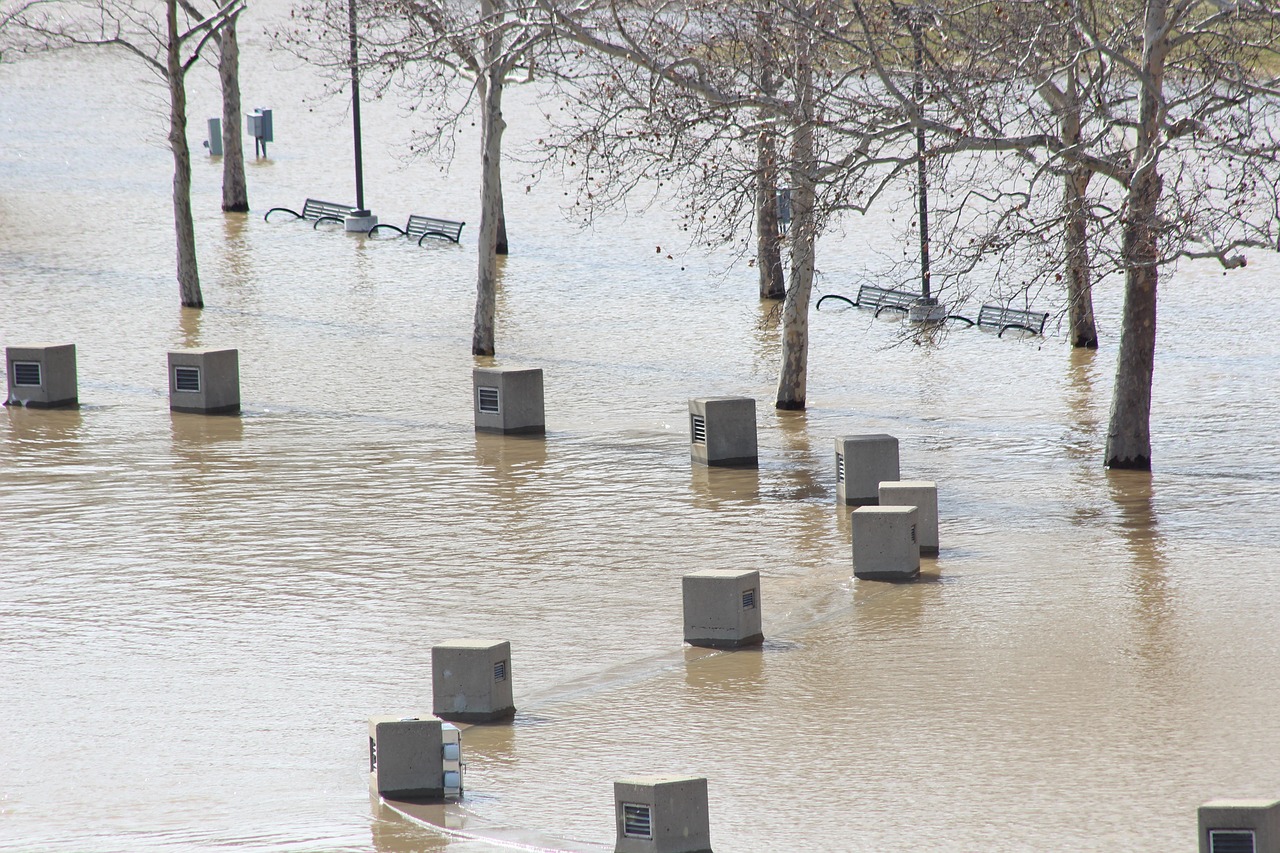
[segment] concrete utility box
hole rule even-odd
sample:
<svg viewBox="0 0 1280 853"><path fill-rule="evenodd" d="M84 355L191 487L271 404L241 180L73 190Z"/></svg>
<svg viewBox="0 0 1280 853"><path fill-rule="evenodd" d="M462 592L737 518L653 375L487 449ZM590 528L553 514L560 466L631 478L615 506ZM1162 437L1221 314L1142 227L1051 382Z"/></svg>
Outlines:
<svg viewBox="0 0 1280 853"><path fill-rule="evenodd" d="M249 136L264 142L270 142L274 140L273 131L273 113L272 109L256 108L254 113L247 115L246 128Z"/></svg>
<svg viewBox="0 0 1280 853"><path fill-rule="evenodd" d="M692 645L714 648L734 648L762 644L759 572L755 571L705 570L685 575L682 579L684 626L684 641Z"/></svg>
<svg viewBox="0 0 1280 853"><path fill-rule="evenodd" d="M1199 853L1280 853L1280 800L1237 800L1223 799L1211 801L1198 808Z"/></svg>
<svg viewBox="0 0 1280 853"><path fill-rule="evenodd" d="M207 120L208 134L208 138L205 142L205 146L208 150L211 156L223 156L223 149L221 123L221 118L210 118Z"/></svg>
<svg viewBox="0 0 1280 853"><path fill-rule="evenodd" d="M462 639L444 642L432 647L432 671L433 713L442 719L459 722L478 723L510 718L515 714L511 677L510 643L506 641Z"/></svg>
<svg viewBox="0 0 1280 853"><path fill-rule="evenodd" d="M914 578L919 573L920 557L917 532L918 512L916 507L891 506L887 507L860 507L851 514L853 568L855 578L882 580L902 580Z"/></svg>
<svg viewBox="0 0 1280 853"><path fill-rule="evenodd" d="M74 344L33 344L6 347L6 359L8 392L5 405L20 405L36 408L74 407L78 405L76 361L76 349Z"/></svg>
<svg viewBox="0 0 1280 853"><path fill-rule="evenodd" d="M475 430L508 434L545 434L545 422L543 384L543 373L541 369L491 368L473 368L473 401Z"/></svg>
<svg viewBox="0 0 1280 853"><path fill-rule="evenodd" d="M835 439L836 451L837 500L839 504L859 505L876 505L879 499L879 482L899 480L899 447L897 438L886 434L844 435Z"/></svg>
<svg viewBox="0 0 1280 853"><path fill-rule="evenodd" d="M939 550L937 486L933 481L899 481L879 483L879 506L915 506L918 511L917 535L921 556L937 556Z"/></svg>
<svg viewBox="0 0 1280 853"><path fill-rule="evenodd" d="M238 349L187 349L168 352L169 395L171 411L204 414L233 414L240 412L240 395L238 365Z"/></svg>
<svg viewBox="0 0 1280 853"><path fill-rule="evenodd" d="M754 467L758 465L758 454L755 399L746 397L710 397L689 399L691 460L695 463L711 466L740 467Z"/></svg>
<svg viewBox="0 0 1280 853"><path fill-rule="evenodd" d="M370 789L374 794L396 799L433 800L460 796L462 789L460 732L456 727L431 717L412 715L383 715L369 718Z"/></svg>
<svg viewBox="0 0 1280 853"><path fill-rule="evenodd" d="M671 776L667 777L632 777L615 781L616 853L711 853L707 783L706 778Z"/></svg>

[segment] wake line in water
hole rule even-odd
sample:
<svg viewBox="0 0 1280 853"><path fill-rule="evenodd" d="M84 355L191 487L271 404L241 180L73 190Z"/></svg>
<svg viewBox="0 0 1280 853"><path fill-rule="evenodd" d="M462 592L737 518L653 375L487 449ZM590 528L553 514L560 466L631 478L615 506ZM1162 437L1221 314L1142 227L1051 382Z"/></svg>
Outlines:
<svg viewBox="0 0 1280 853"><path fill-rule="evenodd" d="M504 849L526 851L530 853L582 853L587 850L609 850L614 845L588 842L575 842L576 847L549 847L538 844L498 838L477 832L469 832L464 830L442 826L427 819L416 816L406 809L405 805L384 799L383 803L399 815L413 823L456 839L480 842Z"/></svg>

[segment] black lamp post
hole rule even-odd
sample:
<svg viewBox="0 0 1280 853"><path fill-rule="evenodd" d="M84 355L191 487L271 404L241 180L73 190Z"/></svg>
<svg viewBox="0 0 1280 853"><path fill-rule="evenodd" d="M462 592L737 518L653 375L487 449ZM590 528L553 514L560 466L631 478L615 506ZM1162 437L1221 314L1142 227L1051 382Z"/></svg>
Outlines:
<svg viewBox="0 0 1280 853"><path fill-rule="evenodd" d="M349 56L352 90L352 102L356 196L356 210L351 213L355 217L366 217L370 215L364 204L361 133L359 86L355 0L348 0L349 24Z"/></svg>

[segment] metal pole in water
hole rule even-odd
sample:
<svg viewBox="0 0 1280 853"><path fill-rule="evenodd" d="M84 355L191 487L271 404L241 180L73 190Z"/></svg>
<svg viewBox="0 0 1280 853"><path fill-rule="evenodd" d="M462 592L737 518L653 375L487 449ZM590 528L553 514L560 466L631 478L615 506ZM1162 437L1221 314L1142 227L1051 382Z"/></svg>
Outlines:
<svg viewBox="0 0 1280 853"><path fill-rule="evenodd" d="M356 11L355 0L348 0L349 24L349 55L352 89L352 106L354 141L354 155L357 215L367 215L364 203L362 164L361 127L360 119L356 22Z"/></svg>
<svg viewBox="0 0 1280 853"><path fill-rule="evenodd" d="M919 203L919 227L921 286L921 296L927 300L930 296L930 272L926 165L924 155L926 149L924 128L921 124L916 131L917 170ZM922 118L924 109L923 42L922 24L919 15L919 6L913 8L909 14L909 24L914 50L914 99L918 110Z"/></svg>

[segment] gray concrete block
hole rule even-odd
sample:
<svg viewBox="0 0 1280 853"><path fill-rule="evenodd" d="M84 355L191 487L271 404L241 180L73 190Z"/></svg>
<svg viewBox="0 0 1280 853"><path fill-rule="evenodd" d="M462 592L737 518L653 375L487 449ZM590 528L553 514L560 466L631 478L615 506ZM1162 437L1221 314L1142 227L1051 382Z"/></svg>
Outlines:
<svg viewBox="0 0 1280 853"><path fill-rule="evenodd" d="M936 556L939 552L938 509L937 486L933 481L898 481L879 483L879 506L916 506L918 511L917 535L921 555Z"/></svg>
<svg viewBox="0 0 1280 853"><path fill-rule="evenodd" d="M707 780L701 777L660 776L626 778L615 781L616 853L711 853Z"/></svg>
<svg viewBox="0 0 1280 853"><path fill-rule="evenodd" d="M473 368L473 406L475 431L511 434L543 434L545 429L543 373L541 369L493 368Z"/></svg>
<svg viewBox="0 0 1280 853"><path fill-rule="evenodd" d="M396 799L442 799L444 795L444 770L442 724L439 719L413 714L375 716L368 719L370 759L370 790L378 795Z"/></svg>
<svg viewBox="0 0 1280 853"><path fill-rule="evenodd" d="M238 349L185 349L168 352L168 373L170 410L177 412L204 414L237 414L240 410L240 390L238 364Z"/></svg>
<svg viewBox="0 0 1280 853"><path fill-rule="evenodd" d="M918 512L916 507L893 506L889 507L860 507L851 514L852 548L854 576L861 579L902 580L914 578L919 573L920 559L917 531Z"/></svg>
<svg viewBox="0 0 1280 853"><path fill-rule="evenodd" d="M432 649L433 714L443 719L458 722L476 723L510 718L515 715L509 641L458 639L437 644Z"/></svg>
<svg viewBox="0 0 1280 853"><path fill-rule="evenodd" d="M747 397L709 397L689 399L690 437L690 452L693 463L711 466L740 467L753 467L758 465L758 450L755 400Z"/></svg>
<svg viewBox="0 0 1280 853"><path fill-rule="evenodd" d="M7 391L5 405L21 405L33 408L49 408L74 407L78 405L76 362L76 349L74 344L31 344L6 347Z"/></svg>
<svg viewBox="0 0 1280 853"><path fill-rule="evenodd" d="M1206 803L1198 808L1199 853L1219 853L1251 850L1255 853L1280 853L1280 800L1220 799Z"/></svg>
<svg viewBox="0 0 1280 853"><path fill-rule="evenodd" d="M841 504L858 505L876 505L879 499L879 482L899 480L899 447L897 438L886 434L868 434L864 435L849 435L836 438L837 501Z"/></svg>
<svg viewBox="0 0 1280 853"><path fill-rule="evenodd" d="M366 234L378 224L378 216L370 214L365 216L357 216L351 215L344 217L344 229L346 232Z"/></svg>
<svg viewBox="0 0 1280 853"><path fill-rule="evenodd" d="M762 644L760 589L760 580L758 571L716 570L705 570L682 576L684 628L684 641L692 645L714 648L732 648Z"/></svg>

